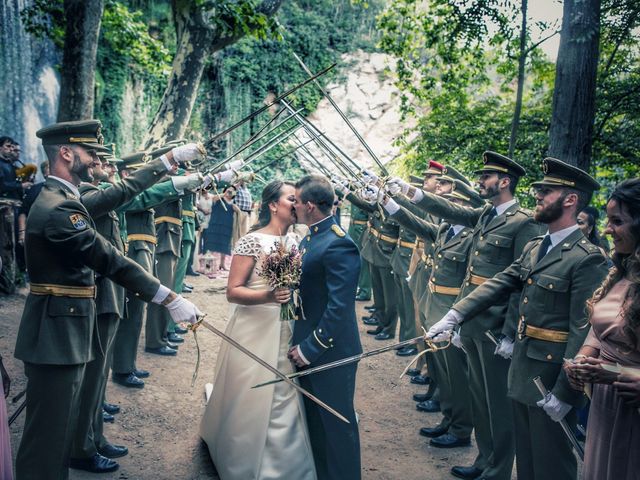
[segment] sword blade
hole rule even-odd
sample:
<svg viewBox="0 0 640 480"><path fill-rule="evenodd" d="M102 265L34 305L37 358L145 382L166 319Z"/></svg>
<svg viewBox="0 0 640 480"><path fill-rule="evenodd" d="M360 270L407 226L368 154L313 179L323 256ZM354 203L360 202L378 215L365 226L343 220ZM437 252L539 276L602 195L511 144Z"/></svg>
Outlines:
<svg viewBox="0 0 640 480"><path fill-rule="evenodd" d="M575 435L564 417L559 423L567 438L580 458L580 459L584 461L584 449L575 436ZM539 376L533 379L534 383L543 397L546 398L548 391L542 382Z"/></svg>
<svg viewBox="0 0 640 480"><path fill-rule="evenodd" d="M351 423L347 419L334 409L291 380L284 374L250 351L233 339L204 320L200 320L200 324L235 347L271 372L297 390L311 400L334 415L338 418L346 423Z"/></svg>
<svg viewBox="0 0 640 480"><path fill-rule="evenodd" d="M424 336L420 336L414 338L366 352L315 367L290 374L286 376L288 380L328 370L360 361L361 359L377 355L401 347L412 345L424 340ZM277 383L285 380L280 377L280 378L255 385L250 388L257 388Z"/></svg>

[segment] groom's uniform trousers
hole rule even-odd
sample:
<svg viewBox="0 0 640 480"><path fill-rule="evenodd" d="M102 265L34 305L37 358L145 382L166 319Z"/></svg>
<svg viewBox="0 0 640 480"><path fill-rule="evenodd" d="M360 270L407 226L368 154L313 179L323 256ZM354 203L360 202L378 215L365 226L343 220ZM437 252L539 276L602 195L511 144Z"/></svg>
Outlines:
<svg viewBox="0 0 640 480"><path fill-rule="evenodd" d="M304 320L295 321L292 345L298 345L303 356L313 367L357 354L362 352L356 321L355 306L355 296L359 277L360 259L356 245L335 222L332 216L312 226L309 233L302 242L300 247L304 252L300 290ZM357 366L353 364L300 378L300 385L332 407L349 420L349 425L305 397L305 407L314 458L319 480L359 480L361 476L359 432L353 404Z"/></svg>

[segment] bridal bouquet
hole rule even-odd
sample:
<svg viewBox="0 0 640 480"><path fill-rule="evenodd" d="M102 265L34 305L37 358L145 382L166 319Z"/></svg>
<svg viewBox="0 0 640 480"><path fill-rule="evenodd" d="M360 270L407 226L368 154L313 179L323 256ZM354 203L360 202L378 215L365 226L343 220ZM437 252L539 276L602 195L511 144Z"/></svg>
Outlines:
<svg viewBox="0 0 640 480"><path fill-rule="evenodd" d="M294 294L289 302L281 305L280 320L296 320L294 296L297 296L297 289L299 286L302 268L302 254L295 245L288 251L286 245L280 241L275 241L273 250L263 258L261 266L258 275L266 280L268 284L271 288L288 288L293 290Z"/></svg>

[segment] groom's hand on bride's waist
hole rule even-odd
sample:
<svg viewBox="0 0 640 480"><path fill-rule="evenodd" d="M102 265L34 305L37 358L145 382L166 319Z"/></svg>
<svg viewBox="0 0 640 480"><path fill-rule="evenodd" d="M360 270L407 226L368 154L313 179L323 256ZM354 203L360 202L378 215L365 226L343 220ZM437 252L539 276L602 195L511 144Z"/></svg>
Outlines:
<svg viewBox="0 0 640 480"><path fill-rule="evenodd" d="M301 351L299 345L293 345L288 352L287 357L298 367L304 367L310 364L304 356Z"/></svg>

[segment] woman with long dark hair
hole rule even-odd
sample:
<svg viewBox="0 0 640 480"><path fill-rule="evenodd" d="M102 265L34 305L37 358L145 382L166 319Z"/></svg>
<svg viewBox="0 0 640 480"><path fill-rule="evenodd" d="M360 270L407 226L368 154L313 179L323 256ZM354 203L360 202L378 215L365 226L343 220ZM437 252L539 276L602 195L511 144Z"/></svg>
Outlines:
<svg viewBox="0 0 640 480"><path fill-rule="evenodd" d="M620 182L607 202L607 225L605 233L611 236L614 244L613 266L608 276L589 302L591 330L577 356L564 367L573 388L583 390L585 385L592 384L592 396L586 440L584 478L588 480L614 480L636 479L640 468L640 457L632 452L640 451L640 357L640 178Z"/></svg>
<svg viewBox="0 0 640 480"><path fill-rule="evenodd" d="M225 271L226 256L231 254L231 244L234 216L241 210L232 202L236 194L236 190L234 186L230 185L223 190L223 195L215 195L211 196L212 206L208 227L204 230L203 236L204 249L208 257L213 253L219 253L220 257L218 264L218 271ZM210 272L211 276L215 273Z"/></svg>
<svg viewBox="0 0 640 480"><path fill-rule="evenodd" d="M592 206L588 206L578 213L577 222L579 227L590 242L600 248L603 254L609 257L609 243L598 233L598 222L600 214L596 208Z"/></svg>
<svg viewBox="0 0 640 480"><path fill-rule="evenodd" d="M201 423L200 435L207 444L212 459L222 480L249 479L283 479L316 480L316 474L300 395L287 384L281 383L254 390L251 386L271 379L273 375L257 363L249 362L244 354L224 342L218 354L214 378L214 386ZM294 211L295 189L290 182L274 181L264 187L258 221L248 233L239 239L234 251L227 288L227 298L231 305L227 334L283 373L293 373L293 367L287 356L292 330L288 322L280 320L280 304L290 300L290 289L272 290L258 274L261 259L275 247L276 242L283 242L288 249L297 244L299 239L287 232L296 220Z"/></svg>

